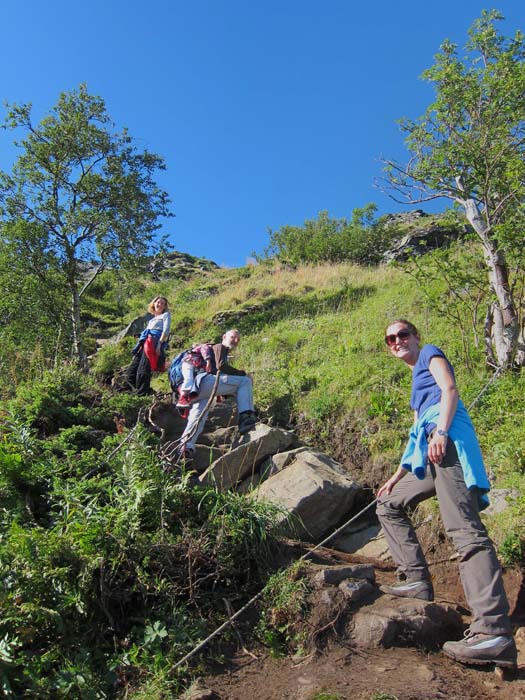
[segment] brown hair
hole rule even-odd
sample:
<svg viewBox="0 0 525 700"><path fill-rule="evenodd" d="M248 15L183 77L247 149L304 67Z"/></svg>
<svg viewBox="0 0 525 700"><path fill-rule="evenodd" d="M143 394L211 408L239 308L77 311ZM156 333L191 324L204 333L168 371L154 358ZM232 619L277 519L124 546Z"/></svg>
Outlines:
<svg viewBox="0 0 525 700"><path fill-rule="evenodd" d="M414 335L419 337L419 333L415 325L409 321L401 318L402 319L396 319L387 324L385 331L385 335L388 328L393 325L397 323L401 323L405 325L410 332Z"/></svg>
<svg viewBox="0 0 525 700"><path fill-rule="evenodd" d="M160 299L164 300L166 305L164 310L167 310L169 306L168 301L164 296L156 296L150 303L148 306L148 310L150 314L155 314L155 308L154 306L156 301Z"/></svg>

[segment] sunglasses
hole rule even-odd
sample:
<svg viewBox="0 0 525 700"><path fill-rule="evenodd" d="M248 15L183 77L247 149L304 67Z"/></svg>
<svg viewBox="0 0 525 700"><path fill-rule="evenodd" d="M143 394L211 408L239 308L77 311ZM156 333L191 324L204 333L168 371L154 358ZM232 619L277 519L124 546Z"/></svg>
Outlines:
<svg viewBox="0 0 525 700"><path fill-rule="evenodd" d="M403 329L394 334L390 334L385 336L385 341L388 346L391 347L396 343L396 339L403 340L407 340L412 333L409 329Z"/></svg>

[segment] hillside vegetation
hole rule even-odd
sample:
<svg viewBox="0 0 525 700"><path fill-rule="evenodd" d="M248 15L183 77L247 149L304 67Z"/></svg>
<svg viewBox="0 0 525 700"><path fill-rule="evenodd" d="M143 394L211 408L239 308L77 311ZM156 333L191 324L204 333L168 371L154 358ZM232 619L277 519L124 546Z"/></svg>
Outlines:
<svg viewBox="0 0 525 700"><path fill-rule="evenodd" d="M127 364L133 338L106 345L92 359L89 377L65 363L46 370L38 347L28 353L3 388L4 421L0 451L0 562L1 566L0 677L5 697L60 698L175 698L189 669L172 670L177 661L226 617L224 598L236 609L268 581L273 587L278 542L277 513L234 493L220 494L212 489L190 488L187 479L175 480L162 471L155 450L157 439L143 427L141 418L149 400L110 389L107 379ZM418 281L414 262L402 266L361 267L351 263L286 266L274 260L242 268L197 271L189 280L145 275L121 304L120 325L143 313L148 302L157 292L167 295L173 315L171 356L195 341L216 341L228 327L237 327L243 335L233 363L253 374L257 411L266 422L295 429L302 439L335 457L361 483L374 488L395 468L412 417L408 405L410 377L388 354L383 341L384 326L395 317L408 317L418 326L423 338L443 346L454 365L465 404L476 402L471 411L494 483L523 492L525 450L523 446L524 380L520 371L494 375L468 326L471 313L467 291L458 322L442 312L447 303L459 313L445 279L431 274L435 260L432 254L417 265L428 270L426 285ZM509 510L491 525L505 563L523 563L525 500L518 494ZM107 317L117 290L110 276L96 281L90 293L97 301L89 308L96 333L101 312ZM265 626L255 629L261 641L269 643L285 634ZM468 261L469 243L451 247L449 256ZM158 392L169 392L166 374L156 376L153 385ZM281 577L276 580L287 592L291 582Z"/></svg>

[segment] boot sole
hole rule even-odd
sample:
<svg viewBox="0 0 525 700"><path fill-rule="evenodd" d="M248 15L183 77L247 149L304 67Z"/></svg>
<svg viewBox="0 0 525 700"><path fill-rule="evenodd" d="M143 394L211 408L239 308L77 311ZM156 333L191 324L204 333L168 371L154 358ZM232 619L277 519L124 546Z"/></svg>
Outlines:
<svg viewBox="0 0 525 700"><path fill-rule="evenodd" d="M499 667L517 670L517 661L498 659L483 660L481 659L466 658L454 653L444 650L442 650L444 654L456 661L468 665L474 665L478 666L487 665L495 665Z"/></svg>
<svg viewBox="0 0 525 700"><path fill-rule="evenodd" d="M416 599L423 600L427 602L434 602L434 595L429 593L417 594L412 595L408 594L393 592L390 590L386 590L384 586L380 586L379 589L382 593L389 595L395 598L403 598Z"/></svg>

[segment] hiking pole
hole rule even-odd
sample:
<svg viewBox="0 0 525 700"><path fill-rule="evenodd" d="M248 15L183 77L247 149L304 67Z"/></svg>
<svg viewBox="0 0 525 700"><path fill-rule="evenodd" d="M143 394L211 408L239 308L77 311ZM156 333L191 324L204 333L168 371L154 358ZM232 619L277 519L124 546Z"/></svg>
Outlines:
<svg viewBox="0 0 525 700"><path fill-rule="evenodd" d="M221 373L219 369L216 374L214 384L210 395L207 402L198 419L187 434L182 436L174 443L178 445L179 454L182 454L185 443L196 434L202 421L206 416L211 405L216 396Z"/></svg>

